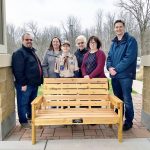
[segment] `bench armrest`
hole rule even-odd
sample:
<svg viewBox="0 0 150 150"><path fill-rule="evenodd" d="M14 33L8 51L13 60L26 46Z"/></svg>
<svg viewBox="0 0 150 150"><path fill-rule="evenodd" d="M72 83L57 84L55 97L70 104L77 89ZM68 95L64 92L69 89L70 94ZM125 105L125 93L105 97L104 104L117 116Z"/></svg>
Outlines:
<svg viewBox="0 0 150 150"><path fill-rule="evenodd" d="M109 95L109 98L112 105L118 107L116 108L121 108L119 107L123 105L123 101L119 99L119 98L114 95Z"/></svg>
<svg viewBox="0 0 150 150"><path fill-rule="evenodd" d="M32 101L31 105L41 105L43 101L43 96L38 96Z"/></svg>
<svg viewBox="0 0 150 150"><path fill-rule="evenodd" d="M40 108L43 101L43 96L38 96L32 101L31 106L32 104L32 123L34 121L36 114L36 110L38 110Z"/></svg>
<svg viewBox="0 0 150 150"><path fill-rule="evenodd" d="M123 104L122 100L121 100L117 97L114 95L109 95L109 98L111 102L112 108L116 107L118 110L118 115L120 119L120 122L123 118Z"/></svg>

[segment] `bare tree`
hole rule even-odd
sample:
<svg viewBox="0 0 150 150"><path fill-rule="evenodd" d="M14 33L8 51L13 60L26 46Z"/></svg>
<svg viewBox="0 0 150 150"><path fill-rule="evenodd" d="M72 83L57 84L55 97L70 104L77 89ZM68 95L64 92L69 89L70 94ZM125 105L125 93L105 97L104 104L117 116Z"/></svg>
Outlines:
<svg viewBox="0 0 150 150"><path fill-rule="evenodd" d="M119 20L121 17L123 21L124 20L125 21L126 31L128 32L135 37L139 44L139 48L140 46L140 30L137 22L134 16L130 13L125 11L126 12L122 11L118 16ZM141 51L140 50L142 49L139 49L138 54L139 57L141 55Z"/></svg>
<svg viewBox="0 0 150 150"><path fill-rule="evenodd" d="M8 53L10 54L14 53L13 52L17 47L15 39L16 35L15 31L16 32L15 26L12 24L8 24L7 27L7 45Z"/></svg>
<svg viewBox="0 0 150 150"><path fill-rule="evenodd" d="M139 31L139 28L136 26L138 26L136 21L134 17L131 13L125 11L121 11L119 15L117 17L118 19L122 18L120 19L124 20L126 28L126 31L132 33L130 34L134 34L135 31Z"/></svg>
<svg viewBox="0 0 150 150"><path fill-rule="evenodd" d="M103 35L102 37L102 29L103 31L102 27L103 19L103 14L101 9L99 9L96 13L96 35L102 40Z"/></svg>
<svg viewBox="0 0 150 150"><path fill-rule="evenodd" d="M141 49L141 53L142 55L149 54L150 52L150 51L145 51L144 46L145 43L144 42L146 37L145 34L150 22L150 0L128 0L128 2L124 0L120 0L118 3L118 6L129 12L134 16L138 23L140 31L140 35Z"/></svg>
<svg viewBox="0 0 150 150"><path fill-rule="evenodd" d="M62 23L63 33L63 39L66 39L70 41L71 45L71 50L74 52L76 48L75 45L75 40L77 36L81 34L81 27L80 22L77 17L73 16L69 16L67 19L66 23L64 23L66 24Z"/></svg>
<svg viewBox="0 0 150 150"><path fill-rule="evenodd" d="M103 48L106 52L107 53L108 53L110 46L111 41L114 37L115 36L114 29L115 14L112 14L108 13L106 17L106 21L107 20L105 24L104 22L103 33L103 38L104 36L103 41Z"/></svg>
<svg viewBox="0 0 150 150"><path fill-rule="evenodd" d="M25 34L24 28L17 27L17 28L12 24L8 24L7 27L7 45L8 53L12 54L19 46L20 48L21 42L21 38L23 34L24 32Z"/></svg>
<svg viewBox="0 0 150 150"><path fill-rule="evenodd" d="M24 24L26 31L27 32L33 33L32 34L34 37L34 43L37 48L38 48L39 42L38 44L39 38L40 30L37 23L35 22L31 22L33 21L29 22Z"/></svg>
<svg viewBox="0 0 150 150"><path fill-rule="evenodd" d="M61 33L59 28L52 26L48 27L50 28L45 27L41 32L38 37L38 41L40 53L39 57L42 59L43 53L44 55L45 50L49 48L51 40L53 39L51 38L57 37L61 38Z"/></svg>
<svg viewBox="0 0 150 150"><path fill-rule="evenodd" d="M91 37L89 36L97 35L96 28L97 27L93 26L89 28L87 28L82 32L83 36L84 34L87 40Z"/></svg>

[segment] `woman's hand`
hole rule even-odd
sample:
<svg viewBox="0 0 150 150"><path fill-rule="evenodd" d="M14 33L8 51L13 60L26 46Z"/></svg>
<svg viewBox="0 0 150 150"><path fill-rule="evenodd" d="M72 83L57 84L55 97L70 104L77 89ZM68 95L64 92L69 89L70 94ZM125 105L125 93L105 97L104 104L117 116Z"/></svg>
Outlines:
<svg viewBox="0 0 150 150"><path fill-rule="evenodd" d="M89 78L89 75L85 75L84 78Z"/></svg>

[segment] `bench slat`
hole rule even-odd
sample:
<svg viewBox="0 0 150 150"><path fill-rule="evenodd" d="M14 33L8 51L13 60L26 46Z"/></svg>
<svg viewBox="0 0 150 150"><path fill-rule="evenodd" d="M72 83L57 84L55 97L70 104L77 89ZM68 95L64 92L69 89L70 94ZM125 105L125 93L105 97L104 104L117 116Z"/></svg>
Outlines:
<svg viewBox="0 0 150 150"><path fill-rule="evenodd" d="M50 89L48 90L53 89L83 89L81 88L86 89L90 89L88 88L93 89L98 89L96 88L100 89L100 88L104 89L108 89L108 83L104 84L93 84L89 83L91 84L47 84L43 86L44 91L45 90Z"/></svg>
<svg viewBox="0 0 150 150"><path fill-rule="evenodd" d="M77 100L75 101L84 100L109 100L109 96L107 95L87 95L89 96L85 95L52 95L54 96L49 95L45 95L44 94L43 99L47 101L56 100Z"/></svg>
<svg viewBox="0 0 150 150"><path fill-rule="evenodd" d="M75 94L73 95L80 94L84 94L88 95L95 94L108 94L108 91L105 89L93 89L95 90L91 89L78 89L80 90L74 89L52 89L50 90L45 90L44 89L43 94L47 95L54 94L62 95L60 94L73 94L71 95Z"/></svg>
<svg viewBox="0 0 150 150"><path fill-rule="evenodd" d="M42 105L47 106L109 106L110 104L110 102L108 101L53 101L49 102L46 102Z"/></svg>
<svg viewBox="0 0 150 150"><path fill-rule="evenodd" d="M85 114L85 112L89 113L93 113L106 112L112 112L113 110L109 108L106 109L104 108L99 109L97 108L90 109L86 108L81 108L83 109L79 108L73 108L59 109L53 108L55 109L42 109L38 110L37 114L38 113L58 113L56 112L61 113L80 113L84 112Z"/></svg>
<svg viewBox="0 0 150 150"><path fill-rule="evenodd" d="M45 118L60 118L75 117L73 118L78 117L76 118L80 117L82 118L83 117L106 117L110 116L114 117L118 117L118 114L111 109L102 109L104 108L100 109L93 110L89 109L84 109L84 111L82 111L78 108L77 110L76 107L74 111L71 110L73 109L66 109L62 111L58 111L56 108L55 110L50 112L50 111L43 110L39 111L36 113L36 117Z"/></svg>
<svg viewBox="0 0 150 150"><path fill-rule="evenodd" d="M90 79L82 78L67 78L67 81L66 78L44 78L44 84L53 83L75 83L73 84L78 83L97 83L100 84L98 83L103 84L109 83L108 82L107 78L94 78Z"/></svg>
<svg viewBox="0 0 150 150"><path fill-rule="evenodd" d="M43 115L45 114L40 114L36 115L36 118L50 118L48 119L55 118L77 118L92 117L107 117L105 118L109 117L113 117L113 118L117 115L113 114L109 113L111 114L60 114L62 115L58 114L56 114L50 115L52 114L47 114Z"/></svg>
<svg viewBox="0 0 150 150"><path fill-rule="evenodd" d="M65 125L69 124L67 125L72 124L114 124L118 123L118 119L119 121L118 117L113 117L113 118L112 120L112 116L107 116L109 117L83 117L83 123L72 123L72 120L74 119L78 119L78 118L55 118L51 119L43 118L36 118L35 120L35 124L38 125L51 125L49 124L54 125Z"/></svg>

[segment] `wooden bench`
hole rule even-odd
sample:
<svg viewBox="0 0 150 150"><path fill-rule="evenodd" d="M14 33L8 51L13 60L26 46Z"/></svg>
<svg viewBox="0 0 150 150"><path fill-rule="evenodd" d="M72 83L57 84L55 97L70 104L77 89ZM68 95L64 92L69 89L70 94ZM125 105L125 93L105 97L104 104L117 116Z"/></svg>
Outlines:
<svg viewBox="0 0 150 150"><path fill-rule="evenodd" d="M53 125L61 125L84 124L109 124L110 126L113 124L118 124L118 136L119 142L122 142L122 101L115 96L109 94L108 87L108 80L105 78L95 78L91 79L81 78L45 78L43 88L43 95L36 98L32 103L32 144L35 144L36 140L36 126ZM114 110L116 107L118 110L118 115Z"/></svg>

